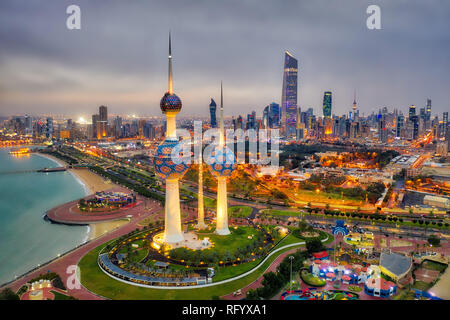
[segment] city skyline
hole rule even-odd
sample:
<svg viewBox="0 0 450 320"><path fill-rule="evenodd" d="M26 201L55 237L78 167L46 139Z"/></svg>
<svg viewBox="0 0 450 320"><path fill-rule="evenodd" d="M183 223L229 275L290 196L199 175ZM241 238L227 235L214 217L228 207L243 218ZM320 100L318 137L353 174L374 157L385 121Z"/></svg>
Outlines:
<svg viewBox="0 0 450 320"><path fill-rule="evenodd" d="M333 113L340 114L351 112L354 90L358 95L358 107L362 116L385 106L405 111L411 105L424 107L428 98L433 100L433 114L440 114L448 108L444 90L450 83L449 75L445 71L450 66L446 58L448 21L444 17L450 6L442 3L440 7L424 7L418 2L409 2L408 7L397 4L382 3L382 30L368 30L365 25L367 3L350 1L345 9L330 5L323 7L323 2L305 4L291 3L289 12L284 13L281 5L272 2L260 8L254 3L237 6L213 3L207 5L209 14L200 14L196 3L185 9L177 21L157 23L171 12L171 7L184 8L182 3L171 1L167 4L148 3L122 8L120 3L110 7L102 4L79 3L82 13L82 29L73 31L65 29L65 10L67 3L37 2L31 5L16 1L1 3L2 31L0 37L5 44L0 51L1 80L4 84L0 93L1 115L51 113L88 115L100 105L108 105L111 114L158 115L159 94L166 84L161 79L165 72L157 63L160 59L159 44L170 28L177 40L177 59L178 81L175 88L184 98L186 109L179 115L208 115L210 98L220 95L214 84L221 78L227 86L228 116L240 114L244 110L255 110L259 116L265 107L272 102L281 103L283 51L288 50L298 59L301 81L298 90L299 99L298 106L305 110L312 107L317 115L321 113L323 91L333 91ZM306 33L301 30L317 16L323 22ZM244 14L247 19L244 23L238 18ZM269 24L263 22L268 19L275 21ZM283 13L285 19L275 19ZM406 26L404 21L415 21ZM416 46L424 41L427 46Z"/></svg>

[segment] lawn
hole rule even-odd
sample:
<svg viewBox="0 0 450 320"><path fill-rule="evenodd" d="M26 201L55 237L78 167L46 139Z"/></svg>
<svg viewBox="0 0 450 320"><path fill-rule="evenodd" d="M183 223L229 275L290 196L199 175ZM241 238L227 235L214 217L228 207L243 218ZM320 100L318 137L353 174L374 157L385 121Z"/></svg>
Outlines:
<svg viewBox="0 0 450 320"><path fill-rule="evenodd" d="M427 291L431 286L431 284L421 281L416 281L414 285L413 284L413 288L423 291Z"/></svg>
<svg viewBox="0 0 450 320"><path fill-rule="evenodd" d="M73 300L73 297L69 296L53 290L49 291L54 295L54 300Z"/></svg>
<svg viewBox="0 0 450 320"><path fill-rule="evenodd" d="M303 282L304 282L308 285L317 287L321 287L326 285L326 280L320 278L312 274L306 270L302 270L300 276Z"/></svg>
<svg viewBox="0 0 450 320"><path fill-rule="evenodd" d="M293 249L292 247L281 250L272 256L252 273L238 280L223 284L211 287L190 289L152 289L130 285L118 281L111 278L101 271L97 264L97 257L100 251L105 245L105 244L92 250L81 259L78 265L81 271L81 282L84 287L95 293L111 299L124 300L208 300L215 296L223 296L243 287L255 281L280 254Z"/></svg>
<svg viewBox="0 0 450 320"><path fill-rule="evenodd" d="M108 276L99 269L97 262L97 257L100 251L106 244L104 244L91 251L82 258L78 265L81 271L81 283L89 290L103 296L111 299L126 300L181 300L185 299L194 300L206 300L210 299L214 296L223 296L244 287L257 279L271 264L278 256L287 251L304 246L304 245L293 246L279 251L269 258L252 273L240 279L224 284L211 287L203 288L176 290L178 289L169 289L165 290L144 288L126 284L113 279ZM299 239L290 234L281 241L275 248L299 242ZM329 239L324 244L329 243L333 241L333 236L329 235Z"/></svg>
<svg viewBox="0 0 450 320"><path fill-rule="evenodd" d="M208 208L215 208L217 204L215 199L213 199L205 196L203 197L204 201L204 206ZM185 194L188 195L195 197L197 200L198 198L198 194L189 190L186 188L181 188L181 190L180 191Z"/></svg>
<svg viewBox="0 0 450 320"><path fill-rule="evenodd" d="M213 282L217 282L230 278L237 276L250 270L256 266L261 262L263 258L262 258L257 259L257 260L241 264L235 266L219 267L215 270L216 274L213 278Z"/></svg>
<svg viewBox="0 0 450 320"><path fill-rule="evenodd" d="M297 211L283 210L269 209L265 209L261 211L263 212L262 213L272 216L299 216L301 212Z"/></svg>
<svg viewBox="0 0 450 320"><path fill-rule="evenodd" d="M228 213L230 217L241 218L246 218L251 214L252 210L252 208L247 206L233 206L228 208Z"/></svg>
<svg viewBox="0 0 450 320"><path fill-rule="evenodd" d="M242 226L236 228L230 227L231 235L218 235L213 233L209 234L198 234L199 240L208 237L214 244L214 248L207 250L212 250L218 252L219 254L223 254L227 251L232 253L236 252L238 247L244 247L254 242L254 240L247 237L251 236L255 236L260 232L252 227Z"/></svg>
<svg viewBox="0 0 450 320"><path fill-rule="evenodd" d="M424 260L422 265L425 269L438 271L441 273L445 271L447 267L447 265L433 261L429 260Z"/></svg>
<svg viewBox="0 0 450 320"><path fill-rule="evenodd" d="M113 279L107 275L98 267L97 260L98 254L107 243L106 243L92 250L83 257L78 264L81 271L80 277L82 285L92 292L111 299L124 300L208 300L215 296L222 296L242 288L259 278L262 274L272 263L277 257L287 251L304 246L301 244L281 250L270 257L255 270L250 274L240 279L223 284L215 286L203 288L185 289L153 289L135 286L123 283ZM299 242L299 239L289 234L274 247L275 248ZM324 244L330 243L334 240L333 236L329 235L329 239ZM230 270L229 274L233 273Z"/></svg>

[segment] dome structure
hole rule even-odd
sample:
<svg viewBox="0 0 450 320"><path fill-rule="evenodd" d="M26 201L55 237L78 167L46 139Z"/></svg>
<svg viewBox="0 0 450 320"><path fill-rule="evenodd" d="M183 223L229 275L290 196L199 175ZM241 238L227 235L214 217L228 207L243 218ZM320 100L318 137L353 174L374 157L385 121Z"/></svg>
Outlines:
<svg viewBox="0 0 450 320"><path fill-rule="evenodd" d="M175 94L173 93L166 92L162 98L161 99L160 103L160 107L163 113L170 112L180 112L182 105L181 99Z"/></svg>
<svg viewBox="0 0 450 320"><path fill-rule="evenodd" d="M227 147L223 147L217 146L211 154L206 160L206 162L210 171L216 178L221 177L229 177L233 172L236 168L236 161L234 153Z"/></svg>
<svg viewBox="0 0 450 320"><path fill-rule="evenodd" d="M166 179L178 179L184 176L188 169L189 169L189 165L183 159L183 155L181 151L181 146L177 140L166 139L158 146L156 154L153 161L155 169L157 173L161 178Z"/></svg>

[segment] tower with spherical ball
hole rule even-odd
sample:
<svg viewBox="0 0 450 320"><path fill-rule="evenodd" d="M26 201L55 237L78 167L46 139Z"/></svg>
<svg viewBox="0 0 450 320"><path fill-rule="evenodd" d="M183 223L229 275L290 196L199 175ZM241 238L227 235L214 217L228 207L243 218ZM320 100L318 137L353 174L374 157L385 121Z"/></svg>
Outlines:
<svg viewBox="0 0 450 320"><path fill-rule="evenodd" d="M212 174L218 180L217 199L216 222L216 233L220 235L226 235L230 234L228 226L228 217L227 194L227 178L231 176L236 167L236 161L234 153L225 145L224 125L223 114L223 94L222 83L221 85L221 93L220 126L219 132L220 134L219 144L215 148L206 160L209 169Z"/></svg>
<svg viewBox="0 0 450 320"><path fill-rule="evenodd" d="M160 102L160 107L162 111L166 116L167 121L166 136L165 140L158 146L154 161L155 170L159 176L166 180L165 211L165 221L164 242L170 244L174 244L184 240L183 232L181 226L180 198L179 195L179 179L185 174L189 167L184 160L178 140L176 136L176 115L180 112L182 105L180 98L173 93L172 63L171 46L171 38L169 33L169 79L168 92L165 93Z"/></svg>

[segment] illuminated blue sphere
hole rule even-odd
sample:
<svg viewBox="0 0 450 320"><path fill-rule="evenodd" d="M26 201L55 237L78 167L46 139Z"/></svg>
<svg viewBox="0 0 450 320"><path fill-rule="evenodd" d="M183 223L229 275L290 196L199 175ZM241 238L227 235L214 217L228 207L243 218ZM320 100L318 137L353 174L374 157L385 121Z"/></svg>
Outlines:
<svg viewBox="0 0 450 320"><path fill-rule="evenodd" d="M206 162L210 171L216 178L221 177L229 177L233 172L236 168L236 161L234 153L227 147L216 147L214 151L211 154L206 160Z"/></svg>
<svg viewBox="0 0 450 320"><path fill-rule="evenodd" d="M160 102L160 107L163 113L170 112L178 112L180 111L182 107L182 103L180 98L176 95L172 93L166 92L162 98Z"/></svg>
<svg viewBox="0 0 450 320"><path fill-rule="evenodd" d="M166 139L158 146L153 162L155 170L160 177L164 179L178 179L184 176L184 175L190 166L186 162L187 158L183 159L182 148L178 141ZM174 154L172 155L173 150Z"/></svg>

